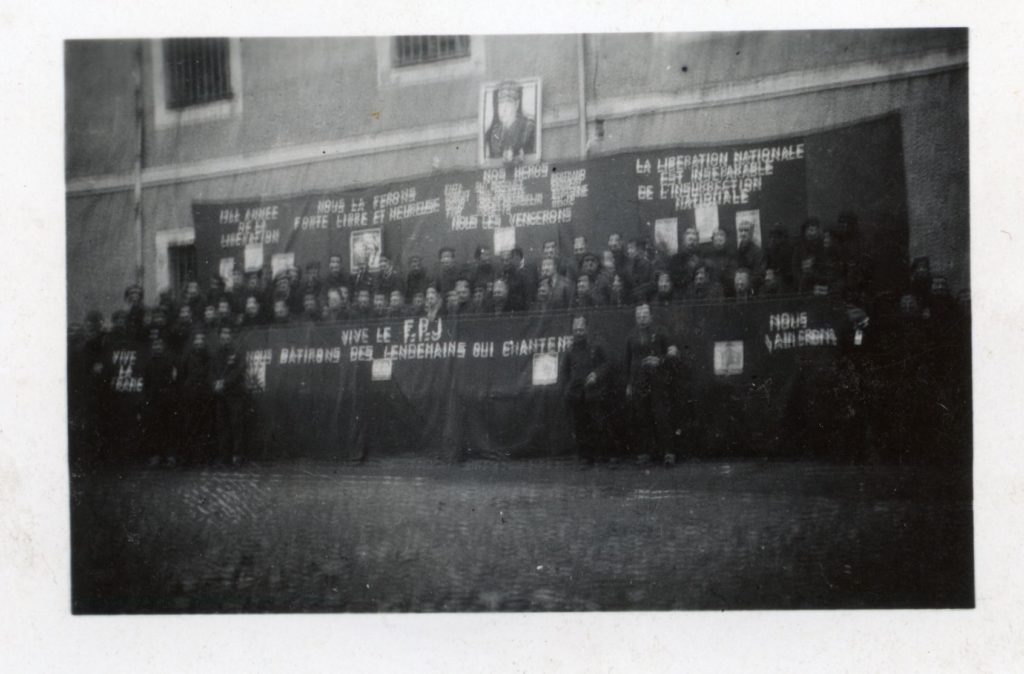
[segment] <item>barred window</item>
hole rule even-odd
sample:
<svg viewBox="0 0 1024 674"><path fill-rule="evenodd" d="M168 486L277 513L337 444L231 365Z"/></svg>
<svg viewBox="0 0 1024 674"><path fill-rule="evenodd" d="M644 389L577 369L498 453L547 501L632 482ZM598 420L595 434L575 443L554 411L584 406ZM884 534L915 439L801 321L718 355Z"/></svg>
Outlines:
<svg viewBox="0 0 1024 674"><path fill-rule="evenodd" d="M394 39L395 56L393 64L397 67L402 67L468 57L470 53L470 37L466 35L453 35L451 36L401 36Z"/></svg>
<svg viewBox="0 0 1024 674"><path fill-rule="evenodd" d="M224 38L164 39L165 76L167 91L167 108L178 109L232 98L228 39Z"/></svg>

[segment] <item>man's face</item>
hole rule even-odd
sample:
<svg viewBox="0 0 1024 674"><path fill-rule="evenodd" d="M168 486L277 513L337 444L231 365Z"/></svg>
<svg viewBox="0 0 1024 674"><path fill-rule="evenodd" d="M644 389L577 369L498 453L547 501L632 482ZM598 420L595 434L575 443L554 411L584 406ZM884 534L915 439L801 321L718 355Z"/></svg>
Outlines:
<svg viewBox="0 0 1024 674"><path fill-rule="evenodd" d="M572 332L574 338L578 341L584 339L586 336L586 319L583 317L577 317L573 319Z"/></svg>
<svg viewBox="0 0 1024 674"><path fill-rule="evenodd" d="M635 315L636 324L641 327L645 327L651 324L651 315L649 306L645 305L636 306Z"/></svg>
<svg viewBox="0 0 1024 674"><path fill-rule="evenodd" d="M769 268L765 270L764 281L764 287L767 289L773 289L777 288L778 280L775 274L774 269Z"/></svg>
<svg viewBox="0 0 1024 674"><path fill-rule="evenodd" d="M740 245L748 244L752 239L752 226L748 223L743 223L737 227L737 240Z"/></svg>
<svg viewBox="0 0 1024 674"><path fill-rule="evenodd" d="M342 307L342 303L340 293L336 290L330 290L327 295L327 303L329 308L333 310L337 310Z"/></svg>
<svg viewBox="0 0 1024 674"><path fill-rule="evenodd" d="M495 281L493 288L493 294L494 298L502 300L507 299L508 290L505 282L499 279Z"/></svg>
<svg viewBox="0 0 1024 674"><path fill-rule="evenodd" d="M221 300L217 306L217 316L222 319L226 319L230 317L231 311L229 303L225 300Z"/></svg>
<svg viewBox="0 0 1024 674"><path fill-rule="evenodd" d="M386 296L382 293L376 293L373 297L373 306L374 310L381 311L386 308L387 304L387 300Z"/></svg>
<svg viewBox="0 0 1024 674"><path fill-rule="evenodd" d="M156 355L161 355L165 352L165 348L164 341L158 338L153 340L151 347L152 353Z"/></svg>
<svg viewBox="0 0 1024 674"><path fill-rule="evenodd" d="M425 297L424 293L418 292L413 294L412 301L412 306L417 309L423 307L425 303ZM436 299L436 292L435 297Z"/></svg>
<svg viewBox="0 0 1024 674"><path fill-rule="evenodd" d="M474 289L473 294L473 301L474 305L479 306L483 304L485 297L485 289L483 286L479 286Z"/></svg>
<svg viewBox="0 0 1024 674"><path fill-rule="evenodd" d="M683 240L684 248L688 250L696 249L699 239L697 231L691 228L684 230Z"/></svg>
<svg viewBox="0 0 1024 674"><path fill-rule="evenodd" d="M918 310L918 304L916 298L912 295L908 293L901 297L900 306L900 311L903 316L910 317L916 317Z"/></svg>
<svg viewBox="0 0 1024 674"><path fill-rule="evenodd" d="M232 340L232 335L230 329L223 329L219 332L220 340L221 345L230 345Z"/></svg>
<svg viewBox="0 0 1024 674"><path fill-rule="evenodd" d="M716 230L713 234L712 239L713 246L717 249L722 249L725 247L727 239L725 232L722 230Z"/></svg>
<svg viewBox="0 0 1024 674"><path fill-rule="evenodd" d="M541 273L544 278L550 278L554 275L555 267L554 260L550 258L546 258L542 261L541 268Z"/></svg>
<svg viewBox="0 0 1024 674"><path fill-rule="evenodd" d="M806 227L804 236L806 240L810 241L814 241L820 239L820 230L817 225L811 224Z"/></svg>
<svg viewBox="0 0 1024 674"><path fill-rule="evenodd" d="M543 259L553 259L556 255L557 248L555 241L546 241L543 245L542 254Z"/></svg>
<svg viewBox="0 0 1024 674"><path fill-rule="evenodd" d="M206 347L205 333L201 332L198 332L193 335L192 342L192 346L194 349L201 350Z"/></svg>
<svg viewBox="0 0 1024 674"><path fill-rule="evenodd" d="M414 256L409 259L409 271L420 271L422 267L422 262L420 257Z"/></svg>
<svg viewBox="0 0 1024 674"><path fill-rule="evenodd" d="M214 321L217 316L217 308L212 305L207 305L204 309L204 320L209 323Z"/></svg>
<svg viewBox="0 0 1024 674"><path fill-rule="evenodd" d="M464 303L468 301L470 297L470 290L468 282L464 280L460 280L456 282L455 290L458 303Z"/></svg>
<svg viewBox="0 0 1024 674"><path fill-rule="evenodd" d="M576 237L574 240L573 249L573 253L578 256L585 254L586 250L586 241L585 237Z"/></svg>
<svg viewBox="0 0 1024 674"><path fill-rule="evenodd" d="M503 126L509 126L516 120L518 108L517 101L513 99L501 99L498 104L498 116L500 121Z"/></svg>
<svg viewBox="0 0 1024 674"><path fill-rule="evenodd" d="M607 250L602 253L602 265L604 269L611 271L615 270L615 262L614 255L611 250Z"/></svg>
<svg viewBox="0 0 1024 674"><path fill-rule="evenodd" d="M336 275L341 273L342 266L342 262L340 256L330 256L328 263L328 268L331 275Z"/></svg>
<svg viewBox="0 0 1024 674"><path fill-rule="evenodd" d="M350 292L348 286L342 286L338 288L338 293L340 297L341 301L343 305L347 305L350 301Z"/></svg>
<svg viewBox="0 0 1024 674"><path fill-rule="evenodd" d="M447 269L452 267L454 263L454 254L450 251L443 251L440 256L440 263L441 267Z"/></svg>
<svg viewBox="0 0 1024 674"><path fill-rule="evenodd" d="M538 286L537 295L537 299L542 302L547 301L550 297L550 286L546 283L542 283Z"/></svg>
<svg viewBox="0 0 1024 674"><path fill-rule="evenodd" d="M584 296L589 295L591 289L590 284L590 279L585 275L581 275L577 280L576 287L576 291L579 296Z"/></svg>
<svg viewBox="0 0 1024 674"><path fill-rule="evenodd" d="M608 243L608 249L614 253L620 252L622 248L622 243L621 236L617 233L609 236Z"/></svg>
<svg viewBox="0 0 1024 674"><path fill-rule="evenodd" d="M737 294L746 293L750 287L750 279L749 274L742 272L737 272L734 277L734 286Z"/></svg>
<svg viewBox="0 0 1024 674"><path fill-rule="evenodd" d="M626 253L627 257L631 259L635 259L639 255L639 251L638 247L635 242L627 242Z"/></svg>
<svg viewBox="0 0 1024 674"><path fill-rule="evenodd" d="M456 291L453 290L448 292L446 297L447 307L451 310L456 310L459 305L459 299Z"/></svg>
<svg viewBox="0 0 1024 674"><path fill-rule="evenodd" d="M708 282L708 277L707 272L705 268L701 267L696 270L694 274L694 284L698 286L705 286Z"/></svg>
<svg viewBox="0 0 1024 674"><path fill-rule="evenodd" d="M179 310L178 318L180 322L187 323L191 323L192 319L191 307L187 305L183 305Z"/></svg>
<svg viewBox="0 0 1024 674"><path fill-rule="evenodd" d="M615 275L612 282L611 287L615 293L620 294L623 290L623 282L621 276Z"/></svg>
<svg viewBox="0 0 1024 674"><path fill-rule="evenodd" d="M658 292L664 295L670 294L672 290L672 285L671 280L668 274L659 274L657 281L657 286Z"/></svg>
<svg viewBox="0 0 1024 674"><path fill-rule="evenodd" d="M317 303L314 295L310 294L306 294L303 298L303 306L305 311L309 314L313 314L317 312Z"/></svg>
<svg viewBox="0 0 1024 674"><path fill-rule="evenodd" d="M391 292L389 299L389 305L394 308L400 307L402 304L402 296L400 292L396 290Z"/></svg>
<svg viewBox="0 0 1024 674"><path fill-rule="evenodd" d="M425 304L428 308L433 308L438 306L440 298L437 290L433 288L428 288L424 296L424 300ZM414 300L415 303L415 297Z"/></svg>
<svg viewBox="0 0 1024 674"><path fill-rule="evenodd" d="M280 319L287 318L288 314L288 308L286 303L281 300L277 300L274 304L274 312L275 318Z"/></svg>
<svg viewBox="0 0 1024 674"><path fill-rule="evenodd" d="M191 298L195 297L199 295L199 289L197 281L189 281L186 287L186 297Z"/></svg>
<svg viewBox="0 0 1024 674"><path fill-rule="evenodd" d="M597 262L595 258L591 257L588 257L583 260L582 267L583 273L589 275L593 274L597 272Z"/></svg>
<svg viewBox="0 0 1024 674"><path fill-rule="evenodd" d="M370 306L370 296L369 291L365 290L360 290L357 295L357 306L362 309L368 309Z"/></svg>
<svg viewBox="0 0 1024 674"><path fill-rule="evenodd" d="M391 264L389 259L382 255L379 258L379 268L381 273L385 274L389 274L391 271Z"/></svg>

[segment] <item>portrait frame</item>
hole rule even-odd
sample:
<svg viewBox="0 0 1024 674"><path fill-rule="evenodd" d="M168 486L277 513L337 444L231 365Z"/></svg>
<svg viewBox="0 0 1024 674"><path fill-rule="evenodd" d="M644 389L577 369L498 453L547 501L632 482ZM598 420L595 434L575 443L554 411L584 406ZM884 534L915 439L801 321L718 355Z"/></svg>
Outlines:
<svg viewBox="0 0 1024 674"><path fill-rule="evenodd" d="M374 268L378 266L380 256L383 252L382 231L380 227L355 230L351 231L349 240L350 270L357 270L365 262L368 268Z"/></svg>
<svg viewBox="0 0 1024 674"><path fill-rule="evenodd" d="M496 167L511 163L527 163L540 161L542 154L542 81L540 77L531 77L488 82L481 85L479 99L478 142L478 161L482 167ZM522 152L514 152L511 158L495 153L491 139L491 129L498 124L497 111L497 98L500 89L517 88L519 92L519 113L532 123L532 140Z"/></svg>

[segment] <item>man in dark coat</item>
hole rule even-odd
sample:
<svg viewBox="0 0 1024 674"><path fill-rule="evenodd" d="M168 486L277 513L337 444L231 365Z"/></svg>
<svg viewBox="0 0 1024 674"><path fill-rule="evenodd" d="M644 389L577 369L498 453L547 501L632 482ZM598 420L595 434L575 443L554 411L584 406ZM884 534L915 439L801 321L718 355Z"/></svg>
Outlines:
<svg viewBox="0 0 1024 674"><path fill-rule="evenodd" d="M523 159L527 155L536 154L536 122L525 115L522 109L522 88L513 82L505 82L500 85L494 95L494 116L491 124L486 133L485 138L488 159L501 159L507 162Z"/></svg>
<svg viewBox="0 0 1024 674"><path fill-rule="evenodd" d="M180 363L178 380L180 385L179 404L179 416L184 420L183 447L188 453L187 458L192 461L208 461L213 425L213 397L210 381L211 362L205 332L197 329L192 335L190 343Z"/></svg>
<svg viewBox="0 0 1024 674"><path fill-rule="evenodd" d="M737 268L746 268L750 271L752 287L756 290L760 289L766 267L766 257L762 249L753 239L753 223L746 221L742 221L737 224L737 239L736 262Z"/></svg>
<svg viewBox="0 0 1024 674"><path fill-rule="evenodd" d="M624 369L627 379L626 396L631 418L633 450L639 462L646 463L656 451L657 423L654 404L658 370L669 348L667 337L653 326L650 305L640 303L635 310L635 326L627 338L624 365Z"/></svg>
<svg viewBox="0 0 1024 674"><path fill-rule="evenodd" d="M220 344L214 358L211 375L212 385L215 402L218 460L230 461L235 467L241 463L243 447L245 398L246 391L244 362L233 341L233 333L229 326L221 326L219 333Z"/></svg>
<svg viewBox="0 0 1024 674"><path fill-rule="evenodd" d="M592 464L595 459L607 456L612 433L608 422L612 416L610 408L612 389L612 368L603 343L589 335L586 317L581 315L573 318L573 345L564 355L562 365L563 379L566 383L566 403L573 426L573 432L579 460Z"/></svg>
<svg viewBox="0 0 1024 674"><path fill-rule="evenodd" d="M155 331L150 346L150 356L143 370L143 401L142 414L143 440L150 453L150 466L156 466L162 463L170 467L175 466L177 461L177 435L175 431L179 426L175 423L177 390L176 386L177 370L171 356L167 353L164 339Z"/></svg>

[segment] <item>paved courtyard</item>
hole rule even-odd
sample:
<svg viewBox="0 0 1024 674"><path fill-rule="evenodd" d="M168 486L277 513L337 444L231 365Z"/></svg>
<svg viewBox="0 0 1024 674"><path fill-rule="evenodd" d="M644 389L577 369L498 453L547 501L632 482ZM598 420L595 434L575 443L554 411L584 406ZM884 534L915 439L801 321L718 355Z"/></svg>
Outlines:
<svg viewBox="0 0 1024 674"><path fill-rule="evenodd" d="M289 611L496 611L911 607L965 607L973 604L971 487L956 468L876 466L844 467L811 463L682 463L672 468L608 465L585 468L570 462L534 461L448 465L418 460L392 459L363 465L293 462L225 468L127 468L72 476L73 604L77 613Z"/></svg>

